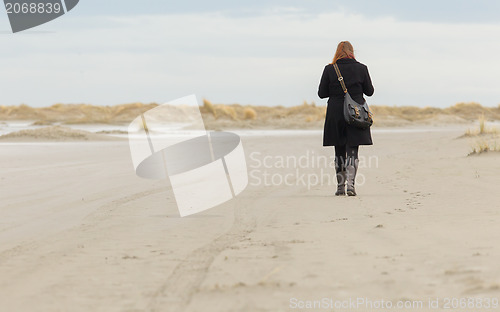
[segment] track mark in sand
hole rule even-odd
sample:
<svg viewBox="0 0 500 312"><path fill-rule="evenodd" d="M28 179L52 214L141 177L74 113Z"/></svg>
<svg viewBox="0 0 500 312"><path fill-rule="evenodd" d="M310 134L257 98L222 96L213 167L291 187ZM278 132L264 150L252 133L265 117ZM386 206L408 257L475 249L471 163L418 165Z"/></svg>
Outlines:
<svg viewBox="0 0 500 312"><path fill-rule="evenodd" d="M419 191L415 192L410 193L410 197L406 199L406 206L410 209L416 209L420 208L423 204L422 203L422 199L423 199L429 195L431 194L427 193L423 193Z"/></svg>
<svg viewBox="0 0 500 312"><path fill-rule="evenodd" d="M341 221L348 221L348 218L345 217L343 218L332 219L328 221L322 221L322 223L331 223Z"/></svg>
<svg viewBox="0 0 500 312"><path fill-rule="evenodd" d="M120 205L152 195L159 193L164 192L166 188L163 187L159 188L151 189L114 199L101 205L97 208L91 211L87 216L82 218L82 221L89 216L93 214L101 218L109 216L109 213L120 207ZM37 237L37 239L23 242L12 248L4 250L0 252L0 263L4 262L13 257L19 256L28 252L32 252L41 245L38 240L41 237ZM90 223L86 222L75 227L62 230L62 233L76 229L83 229L87 230L90 228L97 226L98 223ZM52 214L44 218L52 218ZM103 209L106 211L101 211Z"/></svg>
<svg viewBox="0 0 500 312"><path fill-rule="evenodd" d="M165 187L150 189L132 194L130 195L121 197L110 201L106 203L99 206L99 208L93 211L94 217L101 218L99 219L104 219L110 216L110 214L120 207L120 206L149 196L168 191ZM96 225L99 223L94 222L90 225L86 224L91 227Z"/></svg>
<svg viewBox="0 0 500 312"><path fill-rule="evenodd" d="M492 293L497 294L500 290L500 284L497 283L487 284L483 281L479 279L473 279L468 281L471 285L464 291L464 294L477 295L483 295L486 293Z"/></svg>
<svg viewBox="0 0 500 312"><path fill-rule="evenodd" d="M124 204L138 199L166 191L168 190L167 188L163 187L159 188L157 188L144 191L132 194L128 196L122 197L118 199L114 200L109 203L102 205L101 208L107 208L111 207L116 208L116 206Z"/></svg>
<svg viewBox="0 0 500 312"><path fill-rule="evenodd" d="M444 275L448 281L454 285L462 285L464 295L473 295L491 293L497 293L500 289L500 284L496 283L495 281L491 282L484 280L484 273L482 270L475 268L455 268L444 270Z"/></svg>
<svg viewBox="0 0 500 312"><path fill-rule="evenodd" d="M210 266L218 255L223 251L232 245L245 239L256 227L255 222L247 213L247 209L244 208L250 204L246 204L242 207L237 206L242 202L236 198L234 203L235 207L235 221L229 231L215 239L210 243L193 251L175 267L173 271L163 284L157 290L153 295L148 307L147 311L165 311L166 306L171 311L183 311L189 304L193 295L197 293L200 286L207 274Z"/></svg>
<svg viewBox="0 0 500 312"><path fill-rule="evenodd" d="M395 208L392 210L399 212L407 212L406 208L407 209L414 210L421 208L423 205L422 200L426 198L428 196L432 194L428 193L423 193L419 191L408 193L407 189L402 191L408 196L405 199L405 203L404 207L400 208L402 207ZM387 214L393 214L390 212L384 212Z"/></svg>
<svg viewBox="0 0 500 312"><path fill-rule="evenodd" d="M284 266L282 265L275 267L273 270L268 273L260 280L258 284L265 284L269 278L271 276L277 273L282 270Z"/></svg>

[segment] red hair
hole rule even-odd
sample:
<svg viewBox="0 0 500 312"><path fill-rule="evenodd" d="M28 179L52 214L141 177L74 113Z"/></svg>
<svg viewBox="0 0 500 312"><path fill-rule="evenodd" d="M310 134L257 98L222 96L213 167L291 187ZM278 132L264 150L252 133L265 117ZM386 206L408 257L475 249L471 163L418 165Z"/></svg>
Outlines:
<svg viewBox="0 0 500 312"><path fill-rule="evenodd" d="M355 58L352 44L348 41L343 41L338 44L337 49L335 55L331 64L335 64L336 63L338 59L345 58L349 58L353 59Z"/></svg>

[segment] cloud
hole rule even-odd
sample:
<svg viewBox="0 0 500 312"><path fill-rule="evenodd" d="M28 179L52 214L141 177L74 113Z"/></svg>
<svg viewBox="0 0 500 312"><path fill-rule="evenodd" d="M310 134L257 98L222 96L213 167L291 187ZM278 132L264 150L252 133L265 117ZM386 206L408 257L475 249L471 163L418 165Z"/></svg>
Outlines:
<svg viewBox="0 0 500 312"><path fill-rule="evenodd" d="M498 12L500 8L500 2L493 0L442 0L438 1L432 0L408 1L380 0L375 1L363 0L352 0L348 1L340 0L260 0L246 1L214 0L210 1L200 0L186 0L182 1L164 0L149 0L145 2L139 2L131 0L86 0L79 3L78 10L71 13L80 16L112 15L119 16L132 16L154 14L160 15L209 13L220 12L233 17L250 16L258 16L266 13L282 11L287 9L315 15L326 12L345 12L351 14L360 14L374 18L381 18L391 16L399 20L408 21L448 22L470 23L487 21L498 23Z"/></svg>
<svg viewBox="0 0 500 312"><path fill-rule="evenodd" d="M324 65L331 60L337 42L348 39L354 44L358 60L368 65L377 93L368 103L389 105L448 106L460 101L478 101L486 105L496 105L498 101L496 73L500 64L494 57L499 54L500 47L492 40L500 29L500 24L466 24L399 21L393 18L370 18L360 15L341 13L324 13L312 16L303 14L299 11L289 10L285 13L272 13L256 16L235 17L219 13L198 13L167 15L69 17L54 21L51 27L55 33L1 36L0 66L4 69L0 81L3 88L1 104L18 104L22 102L35 106L50 105L57 102L82 102L107 105L136 101L164 101L193 93L217 102L265 105L298 105L304 100L319 102L316 96L317 85Z"/></svg>

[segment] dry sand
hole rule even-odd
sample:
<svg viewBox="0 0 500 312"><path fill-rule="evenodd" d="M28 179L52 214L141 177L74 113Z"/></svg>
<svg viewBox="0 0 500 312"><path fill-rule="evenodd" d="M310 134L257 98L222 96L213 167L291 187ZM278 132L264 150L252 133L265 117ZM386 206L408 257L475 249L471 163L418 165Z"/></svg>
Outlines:
<svg viewBox="0 0 500 312"><path fill-rule="evenodd" d="M361 148L361 157L376 157L379 162L359 170L367 182L358 188L357 198L334 198L334 186L320 185L309 188L305 185L257 185L252 177L246 190L234 200L194 216L179 219L172 193L165 181L142 180L134 175L127 142L1 143L0 266L0 304L3 311L291 311L289 299L318 300L323 298L342 299L364 297L374 300L426 300L430 297L500 297L500 228L500 206L498 195L500 180L499 152L467 157L474 139L456 139L465 132L465 127L457 131L403 132L398 130L374 133L375 146ZM267 155L274 162L282 156L329 155L333 150L321 147L321 134L295 136L242 137L249 168L254 177L262 177L256 162ZM268 173L279 177L296 172L294 168L268 168ZM319 175L320 168L307 168L302 172ZM425 307L419 311L437 311Z"/></svg>

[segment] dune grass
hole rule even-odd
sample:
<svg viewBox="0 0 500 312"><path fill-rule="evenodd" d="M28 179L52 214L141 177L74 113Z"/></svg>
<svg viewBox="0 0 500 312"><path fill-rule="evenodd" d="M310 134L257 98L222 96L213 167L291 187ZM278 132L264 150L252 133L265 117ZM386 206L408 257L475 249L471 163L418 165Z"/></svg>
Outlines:
<svg viewBox="0 0 500 312"><path fill-rule="evenodd" d="M489 127L487 124L486 118L485 118L484 114L483 114L479 116L478 121L478 127L474 129L467 129L463 136L461 137L471 137L487 135L494 135L499 133L499 132L498 128L494 127Z"/></svg>
<svg viewBox="0 0 500 312"><path fill-rule="evenodd" d="M248 107L243 110L244 115L244 119L247 120L255 120L257 118L257 114L253 108L249 107Z"/></svg>
<svg viewBox="0 0 500 312"><path fill-rule="evenodd" d="M200 111L204 120L212 124L219 123L229 127L247 126L252 125L257 127L278 125L278 127L306 127L321 128L326 114L326 106L306 101L301 105L289 107L279 106L260 106L233 104L216 104L204 98ZM33 108L24 104L16 106L0 106L0 120L31 120L40 125L46 125L54 123L71 124L97 123L116 124L122 124L130 122L142 113L160 105L156 103L132 103L109 106L95 106L87 104L67 104L57 103L49 107ZM415 122L426 122L430 124L441 124L445 122L472 122L481 117L478 130L469 130L469 135L491 133L498 130L488 129L487 122L494 120L500 120L500 107L484 107L477 103L459 103L447 108L400 106L371 106L375 121L375 125L405 125Z"/></svg>
<svg viewBox="0 0 500 312"><path fill-rule="evenodd" d="M496 139L499 132L497 128L493 127L488 127L486 119L483 113L478 120L478 125L476 129L467 129L466 133L461 137L481 137L481 139L476 140L472 147L472 149L468 156L477 155L489 152L500 152L500 147L497 143Z"/></svg>
<svg viewBox="0 0 500 312"><path fill-rule="evenodd" d="M210 114L212 114L215 118L217 117L215 109L213 105L209 100L205 99L203 99L203 105L201 109L202 113L204 112Z"/></svg>
<svg viewBox="0 0 500 312"><path fill-rule="evenodd" d="M472 150L468 155L468 156L477 155L489 152L500 152L500 147L497 142L498 141L490 142L486 141L488 140L478 140L472 148Z"/></svg>

